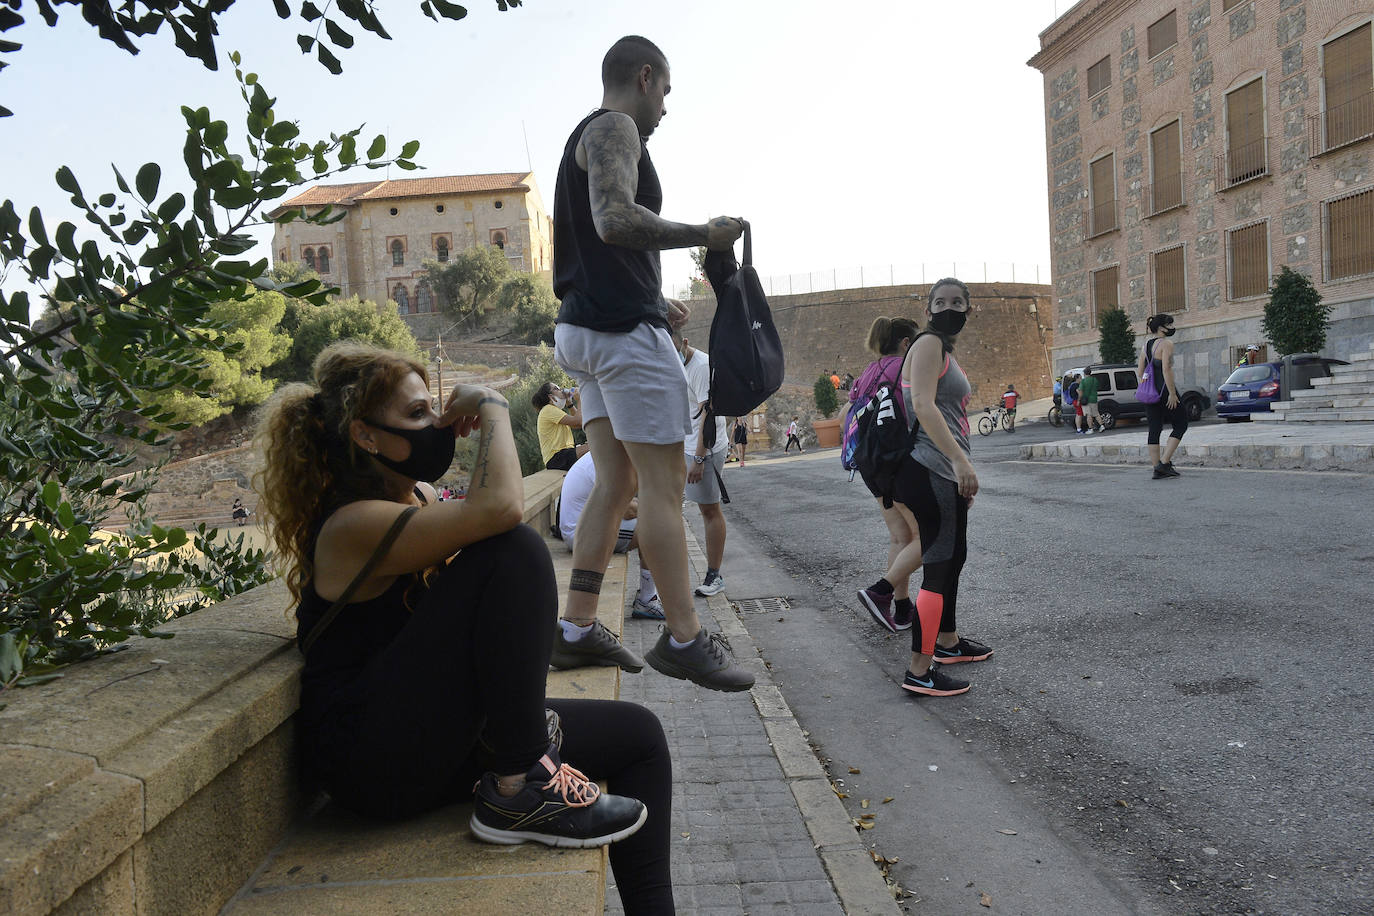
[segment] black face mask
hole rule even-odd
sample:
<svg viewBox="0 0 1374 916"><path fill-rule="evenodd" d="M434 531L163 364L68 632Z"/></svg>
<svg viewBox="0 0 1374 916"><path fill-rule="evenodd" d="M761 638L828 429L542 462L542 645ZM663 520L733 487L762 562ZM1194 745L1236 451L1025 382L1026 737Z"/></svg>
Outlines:
<svg viewBox="0 0 1374 916"><path fill-rule="evenodd" d="M940 334L951 336L957 335L965 325L967 318L967 312L948 309L931 315L929 322L930 329Z"/></svg>
<svg viewBox="0 0 1374 916"><path fill-rule="evenodd" d="M1173 326L1169 326L1164 329L1164 333L1166 337L1171 337L1175 335L1176 330Z"/></svg>
<svg viewBox="0 0 1374 916"><path fill-rule="evenodd" d="M431 425L418 429L397 428L370 421L363 421L376 428L404 438L411 446L409 457L402 461L396 461L380 454L371 456L385 466L410 479L433 482L439 479L451 466L456 448L456 441L451 428Z"/></svg>

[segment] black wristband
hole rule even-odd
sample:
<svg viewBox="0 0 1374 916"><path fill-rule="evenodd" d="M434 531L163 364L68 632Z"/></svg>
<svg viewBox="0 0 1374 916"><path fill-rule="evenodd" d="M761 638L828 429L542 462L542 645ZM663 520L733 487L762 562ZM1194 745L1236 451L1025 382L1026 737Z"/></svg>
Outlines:
<svg viewBox="0 0 1374 916"><path fill-rule="evenodd" d="M509 410L509 404L504 398L496 397L485 397L480 399L477 405L480 408L483 404L493 403L497 404Z"/></svg>

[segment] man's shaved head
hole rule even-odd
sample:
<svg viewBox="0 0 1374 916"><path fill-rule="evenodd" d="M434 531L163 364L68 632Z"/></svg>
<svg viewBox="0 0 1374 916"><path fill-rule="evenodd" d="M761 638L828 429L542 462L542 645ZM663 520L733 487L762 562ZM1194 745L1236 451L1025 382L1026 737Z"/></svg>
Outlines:
<svg viewBox="0 0 1374 916"><path fill-rule="evenodd" d="M609 50L603 59L602 70L603 88L613 90L634 82L645 64L650 65L656 75L666 73L668 66L666 58L658 47L646 38L631 35L621 38Z"/></svg>

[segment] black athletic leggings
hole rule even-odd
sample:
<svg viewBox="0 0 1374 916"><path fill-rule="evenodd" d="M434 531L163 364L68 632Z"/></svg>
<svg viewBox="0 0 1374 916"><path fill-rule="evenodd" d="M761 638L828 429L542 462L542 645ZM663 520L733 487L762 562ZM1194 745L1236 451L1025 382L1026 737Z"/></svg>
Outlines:
<svg viewBox="0 0 1374 916"><path fill-rule="evenodd" d="M525 525L463 549L435 579L398 636L378 651L342 698L342 710L304 736L308 757L333 798L344 807L370 816L403 817L471 798L482 768L505 774L527 771L547 749L546 705L559 713L564 731L561 759L593 779L606 779L610 792L639 799L649 808L647 822L635 835L610 847L610 860L626 913L672 913L673 907L669 851L671 820L671 761L662 728L653 713L637 705L615 701L544 699L559 597L551 561L542 538ZM479 734L494 753L477 752Z"/></svg>
<svg viewBox="0 0 1374 916"><path fill-rule="evenodd" d="M1171 425L1170 438L1181 439L1188 427L1187 407L1181 400L1172 411L1167 408L1168 391L1166 386L1158 402L1146 405L1148 426L1147 445L1159 445L1164 422L1168 420Z"/></svg>
<svg viewBox="0 0 1374 916"><path fill-rule="evenodd" d="M904 461L896 479L894 499L907 507L917 520L922 548L923 581L916 598L916 614L912 629L912 651L920 654L933 655L937 633L956 631L956 608L960 575L967 558L967 530L968 500L959 496L957 484L932 472L909 456Z"/></svg>

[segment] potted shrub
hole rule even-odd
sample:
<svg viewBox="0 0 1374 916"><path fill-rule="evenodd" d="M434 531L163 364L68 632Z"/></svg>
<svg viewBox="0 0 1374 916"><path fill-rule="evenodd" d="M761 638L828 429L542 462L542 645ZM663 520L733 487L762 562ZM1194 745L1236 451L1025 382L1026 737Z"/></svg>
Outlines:
<svg viewBox="0 0 1374 916"><path fill-rule="evenodd" d="M829 374L823 373L814 384L813 391L816 409L822 415L822 419L812 420L812 426L820 448L838 447L840 443L842 420L835 416L839 408L839 397Z"/></svg>

